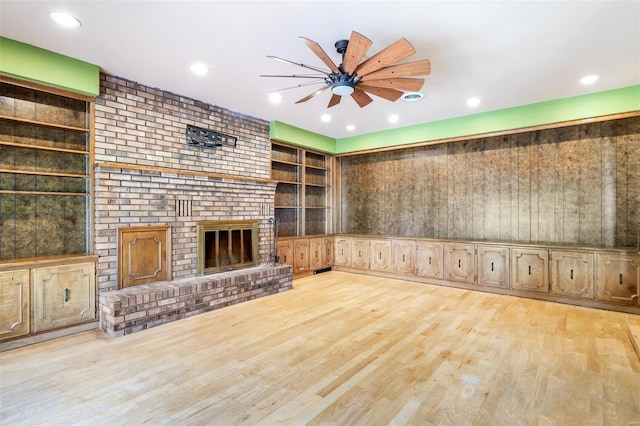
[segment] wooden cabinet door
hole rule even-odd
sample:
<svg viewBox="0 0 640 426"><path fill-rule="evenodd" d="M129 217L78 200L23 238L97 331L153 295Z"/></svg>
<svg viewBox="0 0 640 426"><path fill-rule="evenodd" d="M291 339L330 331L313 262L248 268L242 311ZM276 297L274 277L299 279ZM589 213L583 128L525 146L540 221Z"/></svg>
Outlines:
<svg viewBox="0 0 640 426"><path fill-rule="evenodd" d="M95 287L95 263L90 262L47 267L35 268L33 277L34 305L34 331L36 332L85 322L96 318Z"/></svg>
<svg viewBox="0 0 640 426"><path fill-rule="evenodd" d="M509 249L505 247L485 246L478 246L477 265L477 281L478 285L491 287L504 288L509 288Z"/></svg>
<svg viewBox="0 0 640 426"><path fill-rule="evenodd" d="M512 267L511 276L511 289L531 291L545 293L549 293L549 273L548 260L549 254L547 250L539 249L511 248L511 263Z"/></svg>
<svg viewBox="0 0 640 426"><path fill-rule="evenodd" d="M322 268L323 254L323 238L313 238L309 240L309 254L310 258L309 262L310 266L310 270L317 270Z"/></svg>
<svg viewBox="0 0 640 426"><path fill-rule="evenodd" d="M393 240L392 245L392 266L393 272L403 275L414 276L416 275L416 265L415 261L416 249L416 241Z"/></svg>
<svg viewBox="0 0 640 426"><path fill-rule="evenodd" d="M361 239L352 239L352 257L351 255L352 263L351 267L361 269L369 269L369 261L370 259L369 254L370 244L369 240Z"/></svg>
<svg viewBox="0 0 640 426"><path fill-rule="evenodd" d="M640 263L640 256L635 255L613 254L597 254L597 296L598 300L617 303L634 305L639 303Z"/></svg>
<svg viewBox="0 0 640 426"><path fill-rule="evenodd" d="M558 251L551 251L551 280L550 285L552 294L577 297L590 299L594 299L594 257L593 253L589 253Z"/></svg>
<svg viewBox="0 0 640 426"><path fill-rule="evenodd" d="M279 263L282 264L289 265L293 267L294 254L293 240L287 240L285 241L278 241L278 249Z"/></svg>
<svg viewBox="0 0 640 426"><path fill-rule="evenodd" d="M417 242L417 272L418 276L423 277L442 280L444 278L443 263L443 243L439 242Z"/></svg>
<svg viewBox="0 0 640 426"><path fill-rule="evenodd" d="M474 284L475 280L475 246L471 244L444 243L444 265L445 279L448 280Z"/></svg>
<svg viewBox="0 0 640 426"><path fill-rule="evenodd" d="M385 240L370 240L370 252L371 256L369 264L371 270L385 272L391 272L391 241Z"/></svg>
<svg viewBox="0 0 640 426"><path fill-rule="evenodd" d="M168 281L172 280L171 267L171 227L166 225L152 226L122 227L118 229L118 288L124 288L137 285L161 281Z"/></svg>
<svg viewBox="0 0 640 426"><path fill-rule="evenodd" d="M295 240L294 245L294 267L293 272L294 274L308 271L310 270L309 247L309 239L302 239L300 240Z"/></svg>
<svg viewBox="0 0 640 426"><path fill-rule="evenodd" d="M334 262L334 237L324 237L323 240L323 250L322 267L327 268L333 266Z"/></svg>
<svg viewBox="0 0 640 426"><path fill-rule="evenodd" d="M336 266L351 267L352 264L351 259L352 249L351 245L352 245L351 239L347 238L337 237L335 239L335 248L334 253L335 259L334 261Z"/></svg>
<svg viewBox="0 0 640 426"><path fill-rule="evenodd" d="M27 268L22 270L16 270L0 272L0 340L25 335L30 332L30 305L29 301L30 293L30 272Z"/></svg>

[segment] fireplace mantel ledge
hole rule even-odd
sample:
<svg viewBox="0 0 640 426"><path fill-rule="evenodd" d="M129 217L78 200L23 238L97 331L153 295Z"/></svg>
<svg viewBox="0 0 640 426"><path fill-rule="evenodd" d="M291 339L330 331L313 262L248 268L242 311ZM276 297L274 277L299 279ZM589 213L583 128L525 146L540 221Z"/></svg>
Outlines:
<svg viewBox="0 0 640 426"><path fill-rule="evenodd" d="M94 164L96 168L126 169L130 170L152 172L176 174L177 175L206 177L220 179L227 179L239 181L247 181L251 182L276 184L278 182L271 179L257 178L241 176L212 173L192 171L188 170L162 167L148 166L122 163L104 162L99 162Z"/></svg>

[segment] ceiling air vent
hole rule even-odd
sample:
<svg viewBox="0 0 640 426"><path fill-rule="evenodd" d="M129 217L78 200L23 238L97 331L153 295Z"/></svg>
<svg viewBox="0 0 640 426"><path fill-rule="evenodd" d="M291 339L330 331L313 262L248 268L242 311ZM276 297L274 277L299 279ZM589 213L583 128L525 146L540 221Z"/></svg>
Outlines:
<svg viewBox="0 0 640 426"><path fill-rule="evenodd" d="M186 130L186 143L189 145L194 145L214 148L226 146L236 147L238 137L227 135L222 133L207 129L200 128L195 126L187 125Z"/></svg>

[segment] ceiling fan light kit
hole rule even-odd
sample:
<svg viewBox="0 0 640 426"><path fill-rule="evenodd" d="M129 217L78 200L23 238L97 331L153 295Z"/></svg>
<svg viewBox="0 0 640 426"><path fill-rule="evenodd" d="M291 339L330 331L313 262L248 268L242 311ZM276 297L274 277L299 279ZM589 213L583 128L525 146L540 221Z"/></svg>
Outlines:
<svg viewBox="0 0 640 426"><path fill-rule="evenodd" d="M343 96L350 95L361 108L373 101L369 93L390 101L395 101L401 98L405 99L405 91L418 92L424 84L424 78L406 78L410 77L430 74L431 68L429 60L424 60L396 65L392 65L415 54L415 50L407 40L402 38L371 57L361 62L372 44L371 40L353 30L349 40L338 40L335 44L336 51L342 55L342 63L338 66L333 62L317 42L300 36L300 38L330 70L326 70L272 56L268 57L315 71L317 74L297 75L261 75L265 77L309 78L314 80L291 88L317 84L325 84L322 88L299 100L295 103L305 102L330 88L332 93L328 108L337 105Z"/></svg>

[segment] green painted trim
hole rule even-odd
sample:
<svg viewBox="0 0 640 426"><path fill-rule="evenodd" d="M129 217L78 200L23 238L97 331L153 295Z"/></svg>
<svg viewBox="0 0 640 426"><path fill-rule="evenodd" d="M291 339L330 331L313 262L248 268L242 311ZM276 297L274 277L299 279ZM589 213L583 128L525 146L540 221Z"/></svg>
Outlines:
<svg viewBox="0 0 640 426"><path fill-rule="evenodd" d="M336 150L336 140L332 138L312 132L277 121L270 121L270 137L271 139L326 153L334 154Z"/></svg>
<svg viewBox="0 0 640 426"><path fill-rule="evenodd" d="M531 127L636 111L640 110L640 85L623 88L516 107L443 120L358 136L337 139L334 154L340 154L408 144L455 138Z"/></svg>
<svg viewBox="0 0 640 426"><path fill-rule="evenodd" d="M99 67L95 65L53 52L3 37L0 37L0 73L19 78L95 97L99 96Z"/></svg>

